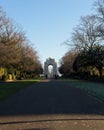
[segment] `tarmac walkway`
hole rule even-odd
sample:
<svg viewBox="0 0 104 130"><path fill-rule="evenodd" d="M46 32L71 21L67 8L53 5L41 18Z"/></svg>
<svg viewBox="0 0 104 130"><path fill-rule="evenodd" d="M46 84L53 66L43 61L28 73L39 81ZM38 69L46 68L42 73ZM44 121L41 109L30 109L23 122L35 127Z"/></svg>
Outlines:
<svg viewBox="0 0 104 130"><path fill-rule="evenodd" d="M77 88L70 86L70 82L58 81L51 81L45 80L47 81L43 81L35 83L31 86L26 88L20 92L12 96L8 99L3 101L0 101L0 130L104 130L104 103L102 103L97 100L91 96L88 95L84 92Z"/></svg>

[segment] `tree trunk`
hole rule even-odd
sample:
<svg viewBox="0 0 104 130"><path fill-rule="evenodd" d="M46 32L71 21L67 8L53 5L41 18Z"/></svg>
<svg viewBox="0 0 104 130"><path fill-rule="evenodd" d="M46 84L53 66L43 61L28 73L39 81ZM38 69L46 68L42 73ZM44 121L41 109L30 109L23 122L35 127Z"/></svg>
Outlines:
<svg viewBox="0 0 104 130"><path fill-rule="evenodd" d="M100 79L102 79L102 68L98 68L100 76Z"/></svg>

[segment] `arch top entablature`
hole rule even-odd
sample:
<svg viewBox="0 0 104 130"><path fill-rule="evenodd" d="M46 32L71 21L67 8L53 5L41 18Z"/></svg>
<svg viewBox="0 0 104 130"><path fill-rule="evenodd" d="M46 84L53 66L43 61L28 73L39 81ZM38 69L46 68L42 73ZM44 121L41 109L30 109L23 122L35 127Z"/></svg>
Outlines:
<svg viewBox="0 0 104 130"><path fill-rule="evenodd" d="M56 63L54 59L50 58L48 58L45 63L45 65L55 65Z"/></svg>

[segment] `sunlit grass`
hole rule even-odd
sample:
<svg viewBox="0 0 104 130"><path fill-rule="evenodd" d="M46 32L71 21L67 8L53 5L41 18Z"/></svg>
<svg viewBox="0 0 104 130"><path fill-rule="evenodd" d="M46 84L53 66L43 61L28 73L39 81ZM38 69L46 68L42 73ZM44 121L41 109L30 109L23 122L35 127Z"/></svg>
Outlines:
<svg viewBox="0 0 104 130"><path fill-rule="evenodd" d="M38 80L19 80L21 81L16 81L6 82L0 83L0 100L1 100L5 99L9 97L15 93L33 84L34 83L40 81Z"/></svg>

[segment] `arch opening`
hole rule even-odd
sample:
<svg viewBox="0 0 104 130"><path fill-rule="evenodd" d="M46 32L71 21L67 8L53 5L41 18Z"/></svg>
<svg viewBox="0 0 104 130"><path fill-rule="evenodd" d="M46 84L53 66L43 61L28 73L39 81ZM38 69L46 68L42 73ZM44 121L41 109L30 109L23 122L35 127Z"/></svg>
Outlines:
<svg viewBox="0 0 104 130"><path fill-rule="evenodd" d="M49 78L53 78L53 65L50 65L48 66Z"/></svg>

